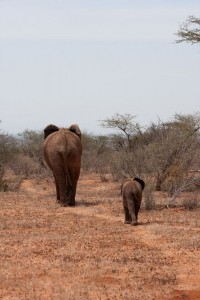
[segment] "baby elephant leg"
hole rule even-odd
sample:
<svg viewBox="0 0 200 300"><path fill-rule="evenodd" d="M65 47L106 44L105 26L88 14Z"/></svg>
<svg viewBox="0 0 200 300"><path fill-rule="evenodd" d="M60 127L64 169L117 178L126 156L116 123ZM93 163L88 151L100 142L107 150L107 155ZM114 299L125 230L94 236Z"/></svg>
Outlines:
<svg viewBox="0 0 200 300"><path fill-rule="evenodd" d="M128 208L131 218L131 225L133 226L138 225L138 224L135 208L135 204L133 200L132 200L128 202Z"/></svg>
<svg viewBox="0 0 200 300"><path fill-rule="evenodd" d="M124 224L131 224L131 217L129 213L129 211L127 207L127 206L124 205L124 208L125 220Z"/></svg>

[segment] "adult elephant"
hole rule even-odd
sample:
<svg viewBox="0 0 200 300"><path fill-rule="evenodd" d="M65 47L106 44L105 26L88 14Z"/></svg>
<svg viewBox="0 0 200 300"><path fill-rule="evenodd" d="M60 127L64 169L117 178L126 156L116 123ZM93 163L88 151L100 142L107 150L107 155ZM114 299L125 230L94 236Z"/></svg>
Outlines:
<svg viewBox="0 0 200 300"><path fill-rule="evenodd" d="M132 180L128 180L122 185L121 190L124 211L125 217L125 224L137 225L138 223L138 214L140 207L142 199L142 193L145 186L145 184L143 180L136 177Z"/></svg>
<svg viewBox="0 0 200 300"><path fill-rule="evenodd" d="M75 206L75 200L77 184L79 177L80 173L81 161L82 150L81 137L81 132L79 126L76 124L71 125L69 128L59 128L53 124L47 126L44 130L44 157L48 166L52 170L55 180L57 200L61 205L66 206Z"/></svg>

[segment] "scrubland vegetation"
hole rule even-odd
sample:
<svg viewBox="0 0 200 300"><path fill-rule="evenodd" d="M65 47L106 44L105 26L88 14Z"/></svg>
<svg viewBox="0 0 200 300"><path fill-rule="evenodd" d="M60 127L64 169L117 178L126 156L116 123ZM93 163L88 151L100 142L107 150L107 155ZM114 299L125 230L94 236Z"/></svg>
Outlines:
<svg viewBox="0 0 200 300"><path fill-rule="evenodd" d="M101 121L100 126L113 129L113 134L102 136L98 136L88 133L83 130L82 135L83 150L82 165L82 172L92 172L99 175L102 181L112 180L116 182L122 181L126 178L138 176L144 179L146 183L145 195L147 203L146 207L150 209L155 207L153 196L153 191L165 191L168 195L168 199L166 205L174 206L177 196L184 191L193 191L198 193L200 186L200 161L199 157L200 149L200 115L198 113L191 115L184 115L176 114L169 122L163 122L160 120L145 127L136 122L135 117L129 114L122 115L117 114L110 118ZM0 131L0 191L16 190L19 185L21 180L26 177L37 176L45 176L51 174L44 162L42 144L43 146L43 131L26 130L15 137ZM192 207L198 206L198 197L194 196ZM186 203L186 207L190 206Z"/></svg>

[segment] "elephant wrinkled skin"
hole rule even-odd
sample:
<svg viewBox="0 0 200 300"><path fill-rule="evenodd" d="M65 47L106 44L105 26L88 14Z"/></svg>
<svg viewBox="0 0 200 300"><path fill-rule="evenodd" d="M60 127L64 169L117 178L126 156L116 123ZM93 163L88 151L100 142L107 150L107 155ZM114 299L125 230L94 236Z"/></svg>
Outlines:
<svg viewBox="0 0 200 300"><path fill-rule="evenodd" d="M125 217L125 224L138 225L138 214L140 207L142 199L142 193L145 186L145 184L143 180L138 178L135 178L131 180L128 180L122 185L121 190L124 211Z"/></svg>
<svg viewBox="0 0 200 300"><path fill-rule="evenodd" d="M68 128L59 128L54 125L48 125L44 130L44 157L48 166L52 170L55 180L57 200L61 205L66 206L70 205L71 206L75 205L75 200L77 184L79 177L80 173L81 161L82 150L81 137L81 132L77 124L73 124Z"/></svg>

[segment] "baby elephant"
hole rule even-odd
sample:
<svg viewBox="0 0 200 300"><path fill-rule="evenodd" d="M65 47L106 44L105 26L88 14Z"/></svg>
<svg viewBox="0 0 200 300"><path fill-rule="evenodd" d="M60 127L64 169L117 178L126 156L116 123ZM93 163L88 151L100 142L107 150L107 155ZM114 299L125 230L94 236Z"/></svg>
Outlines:
<svg viewBox="0 0 200 300"><path fill-rule="evenodd" d="M124 210L125 216L125 224L138 225L138 220L137 222L138 217L138 213L140 208L142 197L142 193L145 186L145 184L143 180L138 178L133 178L135 179L128 180L122 185L121 190L122 197Z"/></svg>

